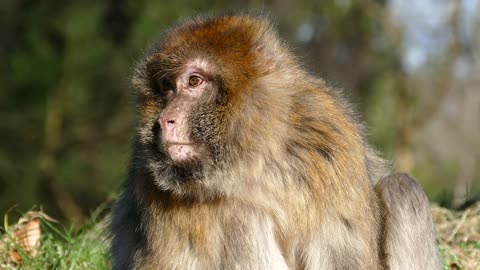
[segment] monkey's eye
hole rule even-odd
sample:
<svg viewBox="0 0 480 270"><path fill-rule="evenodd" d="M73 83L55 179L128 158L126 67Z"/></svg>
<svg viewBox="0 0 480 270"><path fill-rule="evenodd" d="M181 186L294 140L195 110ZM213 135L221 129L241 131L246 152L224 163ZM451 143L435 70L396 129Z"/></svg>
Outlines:
<svg viewBox="0 0 480 270"><path fill-rule="evenodd" d="M204 80L199 76L195 75L193 75L189 77L189 86L192 87L196 87L203 83Z"/></svg>
<svg viewBox="0 0 480 270"><path fill-rule="evenodd" d="M161 95L165 95L165 96L169 94L174 91L175 88L171 81L167 79L162 79L159 83L159 92Z"/></svg>

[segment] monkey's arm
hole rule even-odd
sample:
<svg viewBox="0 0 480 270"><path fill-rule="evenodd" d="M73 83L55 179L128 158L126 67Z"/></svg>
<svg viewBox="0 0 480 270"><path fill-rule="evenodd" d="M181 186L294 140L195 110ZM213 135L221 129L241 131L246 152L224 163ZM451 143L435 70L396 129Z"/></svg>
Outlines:
<svg viewBox="0 0 480 270"><path fill-rule="evenodd" d="M273 221L267 215L260 213L245 213L245 211L229 222L227 231L225 231L224 242L224 248L225 250L221 269L267 269L286 270L290 269L287 264L276 240Z"/></svg>
<svg viewBox="0 0 480 270"><path fill-rule="evenodd" d="M124 191L117 202L115 204L113 208L112 220L110 226L112 234L111 253L113 268L115 270L131 269L133 266L133 258L136 250L141 239L140 235L137 230L140 218L137 205L135 201L133 192L128 192L133 190L133 178L129 177L124 186Z"/></svg>
<svg viewBox="0 0 480 270"><path fill-rule="evenodd" d="M394 174L380 180L376 186L376 191L384 205L383 209L385 218L384 239L384 248L387 258L387 263L390 270L398 270L409 269L413 270L432 269L442 269L435 238L435 230L428 200L421 187L415 179L406 174Z"/></svg>

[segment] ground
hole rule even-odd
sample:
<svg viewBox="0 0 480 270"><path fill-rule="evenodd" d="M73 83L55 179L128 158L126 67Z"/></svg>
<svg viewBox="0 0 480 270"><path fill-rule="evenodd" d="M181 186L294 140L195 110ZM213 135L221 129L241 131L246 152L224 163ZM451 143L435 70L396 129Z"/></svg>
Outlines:
<svg viewBox="0 0 480 270"><path fill-rule="evenodd" d="M5 219L0 238L0 269L109 269L108 256L108 238L105 230L107 222L105 218L99 221L97 213L103 212L99 210L92 215L91 219L82 229L68 228L63 228L38 212L30 213L30 218L26 218L13 225L7 225L9 220ZM480 202L462 211L451 211L433 204L432 211L435 221L440 252L446 269L458 270L480 270ZM40 238L40 244L35 240ZM22 228L29 228L23 232ZM36 254L32 259L31 254ZM36 227L37 223L42 225Z"/></svg>

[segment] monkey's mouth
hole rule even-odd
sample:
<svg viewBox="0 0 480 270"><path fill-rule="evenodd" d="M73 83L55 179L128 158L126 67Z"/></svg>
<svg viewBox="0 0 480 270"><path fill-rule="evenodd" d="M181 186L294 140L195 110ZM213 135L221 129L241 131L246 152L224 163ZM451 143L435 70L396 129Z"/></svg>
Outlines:
<svg viewBox="0 0 480 270"><path fill-rule="evenodd" d="M206 147L202 144L186 142L166 142L165 146L167 150L168 154L173 161L179 163L183 163L197 159L201 158L206 151Z"/></svg>

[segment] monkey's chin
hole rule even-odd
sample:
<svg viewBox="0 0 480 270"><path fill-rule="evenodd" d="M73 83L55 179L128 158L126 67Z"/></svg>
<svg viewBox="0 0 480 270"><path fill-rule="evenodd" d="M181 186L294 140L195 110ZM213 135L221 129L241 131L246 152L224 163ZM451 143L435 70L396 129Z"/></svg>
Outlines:
<svg viewBox="0 0 480 270"><path fill-rule="evenodd" d="M204 147L202 145L194 144L172 144L168 146L167 145L167 150L170 157L175 163L182 164L189 163L195 160L199 160L201 158L205 151Z"/></svg>

